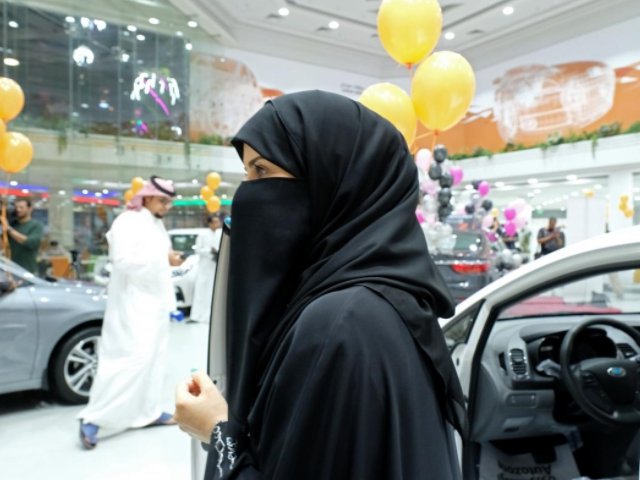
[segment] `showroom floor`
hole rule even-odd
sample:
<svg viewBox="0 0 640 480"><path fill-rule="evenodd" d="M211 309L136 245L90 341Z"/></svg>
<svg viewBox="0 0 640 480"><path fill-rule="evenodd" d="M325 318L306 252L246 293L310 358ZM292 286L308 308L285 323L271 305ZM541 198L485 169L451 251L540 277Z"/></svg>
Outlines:
<svg viewBox="0 0 640 480"><path fill-rule="evenodd" d="M176 426L151 428L132 431L102 440L94 451L83 450L78 439L78 423L75 417L82 407L78 406L64 406L52 401L48 394L41 392L25 392L17 394L0 395L0 479L5 480L77 480L188 480L190 476L190 439ZM168 411L173 411L173 394L176 383L188 377L192 368L205 368L207 325L192 323L171 324L171 342L166 394L163 400Z"/></svg>

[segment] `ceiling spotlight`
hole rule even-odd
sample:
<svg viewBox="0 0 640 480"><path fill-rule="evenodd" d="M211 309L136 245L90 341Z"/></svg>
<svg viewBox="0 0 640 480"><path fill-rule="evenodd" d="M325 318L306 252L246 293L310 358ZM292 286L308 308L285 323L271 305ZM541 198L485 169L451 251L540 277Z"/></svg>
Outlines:
<svg viewBox="0 0 640 480"><path fill-rule="evenodd" d="M75 18L72 16L66 16L65 19L66 22L69 23L75 23Z"/></svg>
<svg viewBox="0 0 640 480"><path fill-rule="evenodd" d="M65 195L66 193L66 191L64 190L59 190L58 193L60 195Z"/></svg>
<svg viewBox="0 0 640 480"><path fill-rule="evenodd" d="M453 40L455 37L455 33L451 31L447 31L444 36L446 40Z"/></svg>
<svg viewBox="0 0 640 480"><path fill-rule="evenodd" d="M289 15L290 14L290 10L288 8L284 7L283 7L278 10L278 14L283 17L285 17Z"/></svg>
<svg viewBox="0 0 640 480"><path fill-rule="evenodd" d="M106 195L107 194L109 194L109 190L107 189L103 189L102 193Z"/></svg>
<svg viewBox="0 0 640 480"><path fill-rule="evenodd" d="M329 22L328 27L333 30L339 29L340 25L338 21L333 20Z"/></svg>
<svg viewBox="0 0 640 480"><path fill-rule="evenodd" d="M137 40L142 41L143 41L147 38L142 34L137 34L139 35L136 35Z"/></svg>
<svg viewBox="0 0 640 480"><path fill-rule="evenodd" d="M196 28L198 27L198 23L194 20L189 20L187 24L190 28Z"/></svg>
<svg viewBox="0 0 640 480"><path fill-rule="evenodd" d="M511 6L505 6L502 11L502 13L506 16L512 15L514 12L514 8Z"/></svg>
<svg viewBox="0 0 640 480"><path fill-rule="evenodd" d="M192 184L196 185L200 183L199 182L197 179L193 179L192 182Z"/></svg>
<svg viewBox="0 0 640 480"><path fill-rule="evenodd" d="M18 182L14 180L9 182L10 186L14 186L14 187L18 185Z"/></svg>
<svg viewBox="0 0 640 480"><path fill-rule="evenodd" d="M192 43L188 42L185 45L185 49L189 51L190 51L194 48L193 47Z"/></svg>
<svg viewBox="0 0 640 480"><path fill-rule="evenodd" d="M9 57L5 57L3 61L4 65L12 67L15 67L20 65L20 63L18 59Z"/></svg>
<svg viewBox="0 0 640 480"><path fill-rule="evenodd" d="M81 18L80 22L83 28L89 28L91 24L91 22L89 18L85 17L81 17Z"/></svg>
<svg viewBox="0 0 640 480"><path fill-rule="evenodd" d="M158 25L160 23L159 19L158 19L154 17L150 17L148 20L149 23L153 25Z"/></svg>
<svg viewBox="0 0 640 480"><path fill-rule="evenodd" d="M89 193L87 189L83 189L82 192L82 194L87 195Z"/></svg>
<svg viewBox="0 0 640 480"><path fill-rule="evenodd" d="M134 25L128 25L127 28L127 30L131 32L135 32L137 31L137 27Z"/></svg>
<svg viewBox="0 0 640 480"><path fill-rule="evenodd" d="M176 31L176 36L181 37L183 36L183 32L181 31Z"/></svg>
<svg viewBox="0 0 640 480"><path fill-rule="evenodd" d="M8 22L9 27L16 29L20 27L19 26L18 22L12 20Z"/></svg>
<svg viewBox="0 0 640 480"><path fill-rule="evenodd" d="M567 181L576 181L578 178L578 176L574 174L569 174L571 175L567 175L566 178Z"/></svg>
<svg viewBox="0 0 640 480"><path fill-rule="evenodd" d="M501 188L505 186L505 183L500 181L496 182L495 181L495 185L497 188Z"/></svg>
<svg viewBox="0 0 640 480"><path fill-rule="evenodd" d="M534 185L538 183L538 179L534 178L530 178L529 180L528 178L528 182L530 185Z"/></svg>
<svg viewBox="0 0 640 480"><path fill-rule="evenodd" d="M120 57L121 62L125 63L129 61L130 57L130 56L127 52L123 52Z"/></svg>
<svg viewBox="0 0 640 480"><path fill-rule="evenodd" d="M81 45L73 50L72 57L76 65L80 67L90 65L94 62L94 53L90 48L85 45Z"/></svg>
<svg viewBox="0 0 640 480"><path fill-rule="evenodd" d="M93 24L98 31L102 31L107 28L107 24L105 21L98 19L94 19Z"/></svg>

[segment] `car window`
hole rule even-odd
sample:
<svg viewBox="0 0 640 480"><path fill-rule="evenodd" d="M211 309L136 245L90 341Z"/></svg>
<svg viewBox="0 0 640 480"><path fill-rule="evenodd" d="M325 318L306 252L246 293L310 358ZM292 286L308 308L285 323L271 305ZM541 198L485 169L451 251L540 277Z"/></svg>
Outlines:
<svg viewBox="0 0 640 480"><path fill-rule="evenodd" d="M196 242L198 235L196 234L171 234L172 248L177 251L186 252L193 252L193 248Z"/></svg>
<svg viewBox="0 0 640 480"><path fill-rule="evenodd" d="M575 280L543 290L516 303L503 310L497 320L504 320L546 316L551 317L563 315L588 314L613 314L640 313L640 270L620 270L595 275Z"/></svg>
<svg viewBox="0 0 640 480"><path fill-rule="evenodd" d="M455 234L455 239L454 252L464 252L466 253L470 252L474 253L483 250L483 233L462 232L458 231Z"/></svg>
<svg viewBox="0 0 640 480"><path fill-rule="evenodd" d="M466 343L478 311L479 304L472 309L460 315L454 320L446 325L443 330L447 345L450 351L454 349L458 345L462 343Z"/></svg>

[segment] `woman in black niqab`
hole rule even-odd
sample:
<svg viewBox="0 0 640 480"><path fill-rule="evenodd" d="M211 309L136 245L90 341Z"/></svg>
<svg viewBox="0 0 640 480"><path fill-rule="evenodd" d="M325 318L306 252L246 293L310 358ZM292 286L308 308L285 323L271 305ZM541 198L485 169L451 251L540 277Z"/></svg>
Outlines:
<svg viewBox="0 0 640 480"><path fill-rule="evenodd" d="M243 182L234 197L230 255L227 336L228 420L214 425L205 478L326 479L455 479L459 476L448 423L464 434L465 416L462 392L436 318L454 313L451 298L427 251L426 241L413 213L418 200L417 172L402 136L391 124L359 103L338 95L316 91L286 95L269 102L246 123L232 142L248 167L260 157L291 174L293 178L267 178ZM219 393L210 384L190 388L197 395ZM180 423L181 409L189 409L188 402L178 403L176 417ZM219 411L210 417L225 420ZM183 425L186 430L195 431L195 425Z"/></svg>

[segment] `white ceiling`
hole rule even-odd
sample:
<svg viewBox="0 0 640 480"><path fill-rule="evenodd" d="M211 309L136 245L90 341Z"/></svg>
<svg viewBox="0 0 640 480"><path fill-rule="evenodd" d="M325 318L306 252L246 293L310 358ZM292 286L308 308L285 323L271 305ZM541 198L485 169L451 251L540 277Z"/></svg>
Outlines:
<svg viewBox="0 0 640 480"><path fill-rule="evenodd" d="M377 10L382 0L168 0L186 15L197 19L203 29L223 45L333 67L384 78L401 75L401 69L388 58L377 37L376 26ZM443 32L452 31L456 34L453 40L442 39L437 48L455 50L466 56L477 69L608 26L635 16L640 16L640 0L441 0L444 20ZM338 21L341 27L332 31L327 26L332 19ZM512 6L515 12L509 16L502 15L504 6ZM285 6L291 13L285 17L278 16L278 10Z"/></svg>

